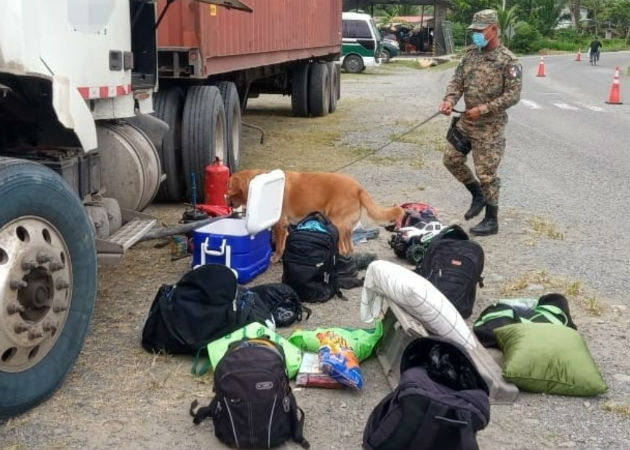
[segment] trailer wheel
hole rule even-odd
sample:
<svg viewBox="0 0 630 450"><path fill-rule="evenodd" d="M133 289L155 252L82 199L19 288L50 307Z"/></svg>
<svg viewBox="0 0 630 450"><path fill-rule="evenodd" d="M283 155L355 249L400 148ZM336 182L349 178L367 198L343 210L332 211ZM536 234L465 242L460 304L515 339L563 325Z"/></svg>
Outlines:
<svg viewBox="0 0 630 450"><path fill-rule="evenodd" d="M329 112L332 113L336 111L337 105L339 85L339 75L336 63L330 62L327 63L329 75L330 83L330 93L329 108Z"/></svg>
<svg viewBox="0 0 630 450"><path fill-rule="evenodd" d="M239 97L237 89L233 82L225 81L221 81L216 85L220 92L223 100L226 117L227 145L227 161L223 161L229 168L231 173L237 172L240 162L240 148L241 126L241 111Z"/></svg>
<svg viewBox="0 0 630 450"><path fill-rule="evenodd" d="M205 167L211 163L216 156L225 162L227 153L226 136L226 125L225 112L222 99L218 88L214 86L193 86L188 91L185 102L182 123L182 152L183 168L186 182L188 198L192 201L193 195L191 174L195 174L195 181L196 187L194 195L197 201L204 201L204 186Z"/></svg>
<svg viewBox="0 0 630 450"><path fill-rule="evenodd" d="M309 70L310 64L306 63L300 63L292 69L291 78L291 95L292 111L295 116L302 117L307 117L309 114L308 96L309 92Z"/></svg>
<svg viewBox="0 0 630 450"><path fill-rule="evenodd" d="M60 385L72 367L83 345L96 298L97 266L95 242L88 217L78 197L60 176L40 164L16 159L0 158L0 196L2 203L0 210L0 420L20 414L49 397Z"/></svg>
<svg viewBox="0 0 630 450"><path fill-rule="evenodd" d="M363 59L359 56L354 54L350 54L345 57L343 64L344 69L348 72L353 73L359 73L363 71L365 67L363 61Z"/></svg>
<svg viewBox="0 0 630 450"><path fill-rule="evenodd" d="M309 106L311 114L316 117L319 117L327 115L329 111L331 90L330 85L329 71L327 65L323 63L313 63L310 70L309 81Z"/></svg>
<svg viewBox="0 0 630 450"><path fill-rule="evenodd" d="M160 186L157 197L158 201L165 201L176 202L184 200L185 184L184 173L182 169L181 142L181 129L182 113L184 101L184 95L182 89L178 87L172 87L157 93L155 97L154 96L156 116L168 124L169 130L163 138L162 151L160 154L162 167L166 175L166 179Z"/></svg>

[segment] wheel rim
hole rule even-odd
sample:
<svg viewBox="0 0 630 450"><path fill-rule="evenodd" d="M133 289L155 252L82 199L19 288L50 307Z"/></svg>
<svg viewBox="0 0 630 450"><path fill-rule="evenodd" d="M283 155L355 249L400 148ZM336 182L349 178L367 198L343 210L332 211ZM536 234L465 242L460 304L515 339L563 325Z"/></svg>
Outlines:
<svg viewBox="0 0 630 450"><path fill-rule="evenodd" d="M25 216L12 221L0 228L0 372L19 372L29 369L43 359L54 346L59 337L67 319L72 295L72 266L67 246L60 232L49 222L39 217Z"/></svg>
<svg viewBox="0 0 630 450"><path fill-rule="evenodd" d="M219 114L216 121L215 126L214 139L215 157L219 157L223 164L227 164L227 150L225 142L225 121L223 115Z"/></svg>
<svg viewBox="0 0 630 450"><path fill-rule="evenodd" d="M357 57L351 57L347 62L347 66L349 71L354 72L356 72L360 70L360 64Z"/></svg>

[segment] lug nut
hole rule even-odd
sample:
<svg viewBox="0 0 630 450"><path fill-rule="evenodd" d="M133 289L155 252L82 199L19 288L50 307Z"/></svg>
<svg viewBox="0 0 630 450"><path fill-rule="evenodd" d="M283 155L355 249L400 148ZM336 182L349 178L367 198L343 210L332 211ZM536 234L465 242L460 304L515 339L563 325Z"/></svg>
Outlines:
<svg viewBox="0 0 630 450"><path fill-rule="evenodd" d="M29 330L29 328L21 324L16 324L14 328L15 333L20 334L24 332Z"/></svg>
<svg viewBox="0 0 630 450"><path fill-rule="evenodd" d="M57 290L61 290L66 289L69 287L69 284L67 280L63 279L59 279L55 282L55 286Z"/></svg>
<svg viewBox="0 0 630 450"><path fill-rule="evenodd" d="M10 281L9 285L12 290L18 290L19 288L23 288L27 286L27 284L24 280L20 280L14 279Z"/></svg>
<svg viewBox="0 0 630 450"><path fill-rule="evenodd" d="M32 330L28 333L28 337L30 340L34 340L43 337L43 333L41 331L37 330Z"/></svg>
<svg viewBox="0 0 630 450"><path fill-rule="evenodd" d="M51 322L47 322L43 324L42 328L44 332L46 332L50 331L54 332L57 330L57 326Z"/></svg>
<svg viewBox="0 0 630 450"><path fill-rule="evenodd" d="M52 257L48 252L40 251L37 255L36 259L39 264L43 264L48 262L52 260Z"/></svg>
<svg viewBox="0 0 630 450"><path fill-rule="evenodd" d="M64 311L65 311L68 309L67 306L63 305L57 305L53 306L53 311L54 313L58 313Z"/></svg>
<svg viewBox="0 0 630 450"><path fill-rule="evenodd" d="M52 272L55 272L64 268L64 264L62 262L58 261L52 261L49 267Z"/></svg>
<svg viewBox="0 0 630 450"><path fill-rule="evenodd" d="M25 311L24 307L20 304L18 303L12 303L7 306L7 312L10 316L16 313L23 312Z"/></svg>
<svg viewBox="0 0 630 450"><path fill-rule="evenodd" d="M35 261L33 259L29 258L24 258L22 262L22 269L26 271L34 269L37 265Z"/></svg>

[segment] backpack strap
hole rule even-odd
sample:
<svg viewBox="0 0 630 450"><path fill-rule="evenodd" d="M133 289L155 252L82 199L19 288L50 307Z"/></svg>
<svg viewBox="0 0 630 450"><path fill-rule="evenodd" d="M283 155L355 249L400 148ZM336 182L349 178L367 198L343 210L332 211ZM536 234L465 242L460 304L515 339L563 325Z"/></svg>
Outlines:
<svg viewBox="0 0 630 450"><path fill-rule="evenodd" d="M460 450L479 450L478 444L475 437L473 429L471 412L467 410L457 409L456 414L459 420L452 422L458 422L457 426L459 427L460 435Z"/></svg>
<svg viewBox="0 0 630 450"><path fill-rule="evenodd" d="M208 350L204 347L200 347L195 356L191 370L191 374L195 376L201 376L207 373L209 370L211 363L208 355L204 356L203 354L204 350Z"/></svg>
<svg viewBox="0 0 630 450"><path fill-rule="evenodd" d="M301 445L305 449L310 449L310 443L304 438L303 433L305 419L305 415L302 409L296 406L297 409L296 416L299 411L300 417L295 423L293 429L293 440L297 443Z"/></svg>
<svg viewBox="0 0 630 450"><path fill-rule="evenodd" d="M536 314L531 317L527 322L531 322L535 319L539 317L543 317L553 324L568 325L568 318L565 312L560 308L556 306L552 305L537 305L534 310ZM558 315L561 319L557 318Z"/></svg>
<svg viewBox="0 0 630 450"><path fill-rule="evenodd" d="M476 327L482 326L489 322L498 318L508 318L514 320L515 318L514 310L511 308L503 310L500 311L490 312L482 316L475 322L473 326Z"/></svg>
<svg viewBox="0 0 630 450"><path fill-rule="evenodd" d="M421 448L427 448L427 443L433 443L440 429L443 425L441 419L450 420L444 417L447 413L450 407L433 401L431 401L424 415L424 418L419 429L411 443L406 447L410 449Z"/></svg>
<svg viewBox="0 0 630 450"><path fill-rule="evenodd" d="M198 401L194 400L191 404L189 412L193 419L193 423L198 426L204 419L214 417L214 411L216 407L217 400L215 396L208 406L199 408L195 411L198 405Z"/></svg>

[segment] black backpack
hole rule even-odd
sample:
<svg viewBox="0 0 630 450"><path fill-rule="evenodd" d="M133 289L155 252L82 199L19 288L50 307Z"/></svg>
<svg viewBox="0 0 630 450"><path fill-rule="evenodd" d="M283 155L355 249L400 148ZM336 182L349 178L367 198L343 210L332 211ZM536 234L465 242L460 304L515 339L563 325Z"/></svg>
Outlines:
<svg viewBox="0 0 630 450"><path fill-rule="evenodd" d="M237 290L237 280L232 270L223 265L209 264L198 267L187 273L174 285L161 285L152 304L142 332L142 345L149 353L162 351L173 354L195 354L199 349L204 349L207 343L223 336L249 323L259 321L263 323L272 318L271 313L255 294L249 295L240 295L246 292Z"/></svg>
<svg viewBox="0 0 630 450"><path fill-rule="evenodd" d="M443 338L427 337L414 340L406 348L401 359L401 376L399 386L378 404L372 412L365 427L362 446L367 450L478 450L475 433L486 427L490 418L488 387L465 350Z"/></svg>
<svg viewBox="0 0 630 450"><path fill-rule="evenodd" d="M313 212L296 225L290 228L283 256L283 271L282 282L292 287L302 301L311 302L324 302L339 293L337 267L339 234L336 226L321 212ZM307 222L312 221L315 227L308 227ZM316 227L319 231L312 229Z"/></svg>
<svg viewBox="0 0 630 450"><path fill-rule="evenodd" d="M289 384L283 349L268 339L245 339L231 344L225 355L218 364L214 373L214 386L215 396L207 407L200 408L195 412L198 405L197 400L192 403L190 413L194 417L193 421L196 425L209 416L213 419L215 436L227 446L239 448L270 448L278 446L291 439L309 449L309 443L303 438L304 413L297 405Z"/></svg>
<svg viewBox="0 0 630 450"><path fill-rule="evenodd" d="M268 283L249 288L249 290L257 294L266 306L271 310L277 327L288 327L296 321L301 321L303 313L306 312L306 319L308 319L312 311L308 308L302 305L296 292L289 285L282 283Z"/></svg>
<svg viewBox="0 0 630 450"><path fill-rule="evenodd" d="M484 266L484 253L482 248L477 242L471 241L465 231L457 225L453 225L444 229L431 241L423 258L414 271L431 282L455 307L463 317L467 318L471 315L476 296L476 288L478 283L483 288L483 279L482 274Z"/></svg>
<svg viewBox="0 0 630 450"><path fill-rule="evenodd" d="M473 326L473 330L482 345L486 347L499 347L494 330L505 325L526 322L536 322L560 324L574 329L578 329L570 315L568 300L563 295L556 293L542 295L534 305L525 305L518 301L502 300L498 301L484 309Z"/></svg>

